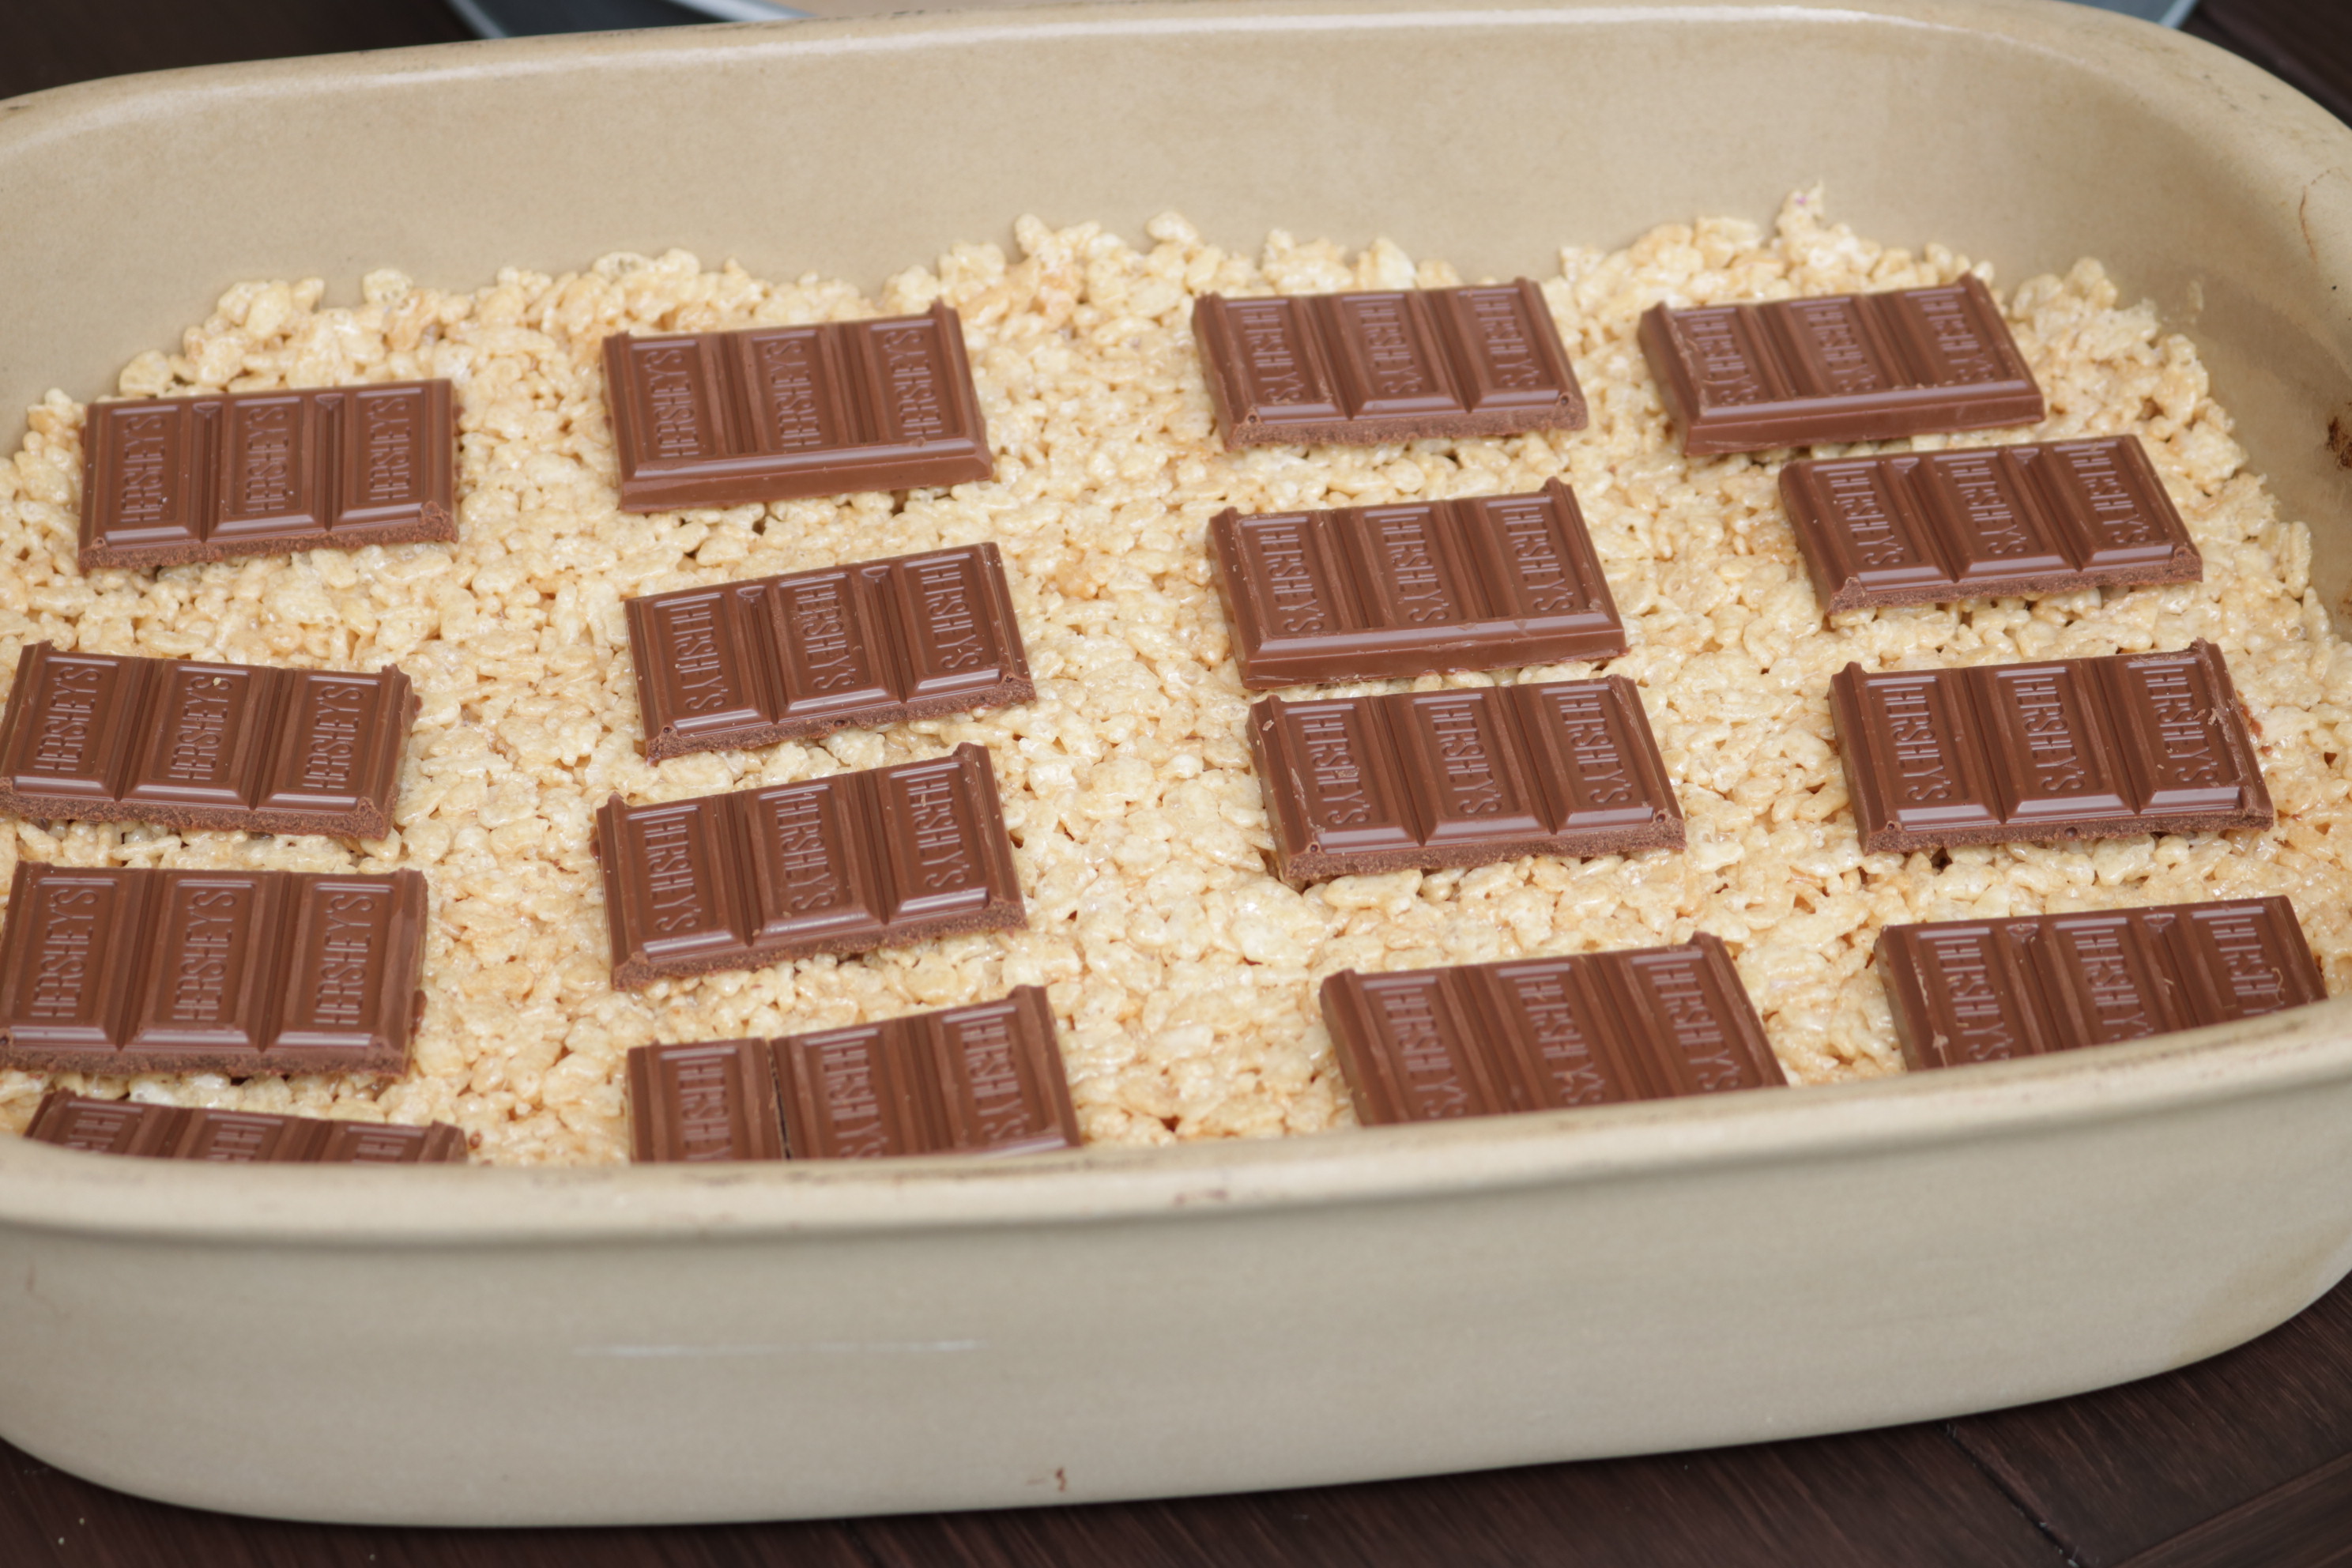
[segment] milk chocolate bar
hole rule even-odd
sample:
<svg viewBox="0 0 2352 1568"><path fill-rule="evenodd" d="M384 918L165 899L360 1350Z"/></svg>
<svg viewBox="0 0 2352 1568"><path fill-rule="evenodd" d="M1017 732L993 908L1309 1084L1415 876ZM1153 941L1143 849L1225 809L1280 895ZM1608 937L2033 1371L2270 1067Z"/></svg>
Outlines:
<svg viewBox="0 0 2352 1568"><path fill-rule="evenodd" d="M1521 279L1509 285L1234 300L1206 294L1195 302L1192 327L1226 447L1287 443L1374 444L1429 437L1489 437L1586 426L1586 405L1545 300L1535 284Z"/></svg>
<svg viewBox="0 0 2352 1568"><path fill-rule="evenodd" d="M1640 321L1639 339L1672 420L1683 430L1685 452L1693 456L1882 439L2036 423L2045 416L2044 401L1985 285L1969 274L1957 284L1885 292L1678 310L1654 305Z"/></svg>
<svg viewBox="0 0 2352 1568"><path fill-rule="evenodd" d="M1915 1069L1958 1066L2137 1038L2252 1017L2326 999L2326 985L2288 899L2275 897L2032 917L1891 926L1880 931L1874 956L1906 1062Z"/></svg>
<svg viewBox="0 0 2352 1568"><path fill-rule="evenodd" d="M81 569L157 566L310 550L454 540L455 422L450 382L436 380L321 389L100 403L89 411L79 562Z"/></svg>
<svg viewBox="0 0 2352 1568"><path fill-rule="evenodd" d="M425 879L414 869L384 875L84 868L19 862L0 937L0 1068L119 1074L211 1071L235 1077L321 1072L397 1075L406 1070L411 1038L422 1015Z"/></svg>
<svg viewBox="0 0 2352 1568"><path fill-rule="evenodd" d="M1320 986L1320 1006L1360 1122L1376 1125L1571 1107L1780 1085L1786 1081L1724 943L1702 932L1687 945L1374 974L1346 971L1328 976Z"/></svg>
<svg viewBox="0 0 2352 1568"><path fill-rule="evenodd" d="M998 547L986 543L634 598L625 601L648 760L816 736L847 725L874 726L1029 700L1034 692Z"/></svg>
<svg viewBox="0 0 2352 1568"><path fill-rule="evenodd" d="M1832 709L1864 849L1898 852L1943 847L2267 827L2275 820L2243 713L2219 649L2200 639L2183 651L1932 670L1865 672L1852 663L1832 679Z"/></svg>
<svg viewBox="0 0 2352 1568"><path fill-rule="evenodd" d="M852 952L964 933L1021 927L1025 915L987 750L967 743L946 758L650 805L627 806L615 795L598 812L594 842L604 885L615 985L635 990L659 978L747 968L819 952Z"/></svg>
<svg viewBox="0 0 2352 1568"><path fill-rule="evenodd" d="M134 1156L233 1163L459 1163L467 1160L467 1136L446 1122L420 1127L92 1099L54 1089L43 1098L25 1135L31 1140L84 1151Z"/></svg>
<svg viewBox="0 0 2352 1568"><path fill-rule="evenodd" d="M2201 579L2202 559L2136 436L2112 438L1788 463L1779 475L1783 505L1820 597L1828 612L1998 596L2067 593L2087 588L2194 582Z"/></svg>
<svg viewBox="0 0 2352 1568"><path fill-rule="evenodd" d="M373 673L312 671L60 651L45 642L24 647L0 729L0 813L43 820L146 821L174 826L380 838L389 834L403 752L419 703L406 677L395 666Z"/></svg>
<svg viewBox="0 0 2352 1568"><path fill-rule="evenodd" d="M1626 636L1571 491L1556 479L1538 493L1247 517L1229 509L1213 520L1209 535L1233 624L1234 655L1246 688L1417 676L1435 671L1611 658L1626 651Z"/></svg>
<svg viewBox="0 0 2352 1568"><path fill-rule="evenodd" d="M604 355L624 511L654 511L963 483L991 477L992 460L956 311L938 303L926 315L698 334L606 337Z"/></svg>
<svg viewBox="0 0 2352 1568"><path fill-rule="evenodd" d="M633 1159L639 1163L685 1163L782 1159L784 1150L772 1059L768 1043L756 1038L689 1044L656 1044L630 1049L626 1062Z"/></svg>
<svg viewBox="0 0 2352 1568"><path fill-rule="evenodd" d="M1684 847L1685 826L1635 688L1621 676L1599 679L1297 701L1269 697L1252 705L1251 737L1275 843L1277 875L1297 886L1342 876L1481 865L1531 855L1591 856Z"/></svg>
<svg viewBox="0 0 2352 1568"><path fill-rule="evenodd" d="M774 1046L788 1148L793 1158L858 1158L935 1152L1013 1153L1077 1147L1081 1142L1045 991L1023 985L1003 1000L782 1038Z"/></svg>

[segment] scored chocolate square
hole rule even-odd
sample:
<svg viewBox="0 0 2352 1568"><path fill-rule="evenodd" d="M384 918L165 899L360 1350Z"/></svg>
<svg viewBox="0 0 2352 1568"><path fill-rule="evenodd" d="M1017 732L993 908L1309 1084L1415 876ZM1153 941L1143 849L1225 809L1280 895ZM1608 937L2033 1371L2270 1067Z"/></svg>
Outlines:
<svg viewBox="0 0 2352 1568"><path fill-rule="evenodd" d="M1883 292L1684 309L1653 306L1642 317L1638 336L1667 411L1684 436L1684 451L1692 456L1884 439L2039 422L2046 412L2042 395L1986 286L1971 274L1952 285Z"/></svg>
<svg viewBox="0 0 2352 1568"><path fill-rule="evenodd" d="M709 750L759 747L853 725L874 726L1030 700L1035 694L1000 552L993 542L625 600L648 761Z"/></svg>
<svg viewBox="0 0 2352 1568"><path fill-rule="evenodd" d="M327 548L454 541L456 426L451 383L434 380L336 388L100 403L88 413L79 564L84 572L109 567L149 567Z"/></svg>
<svg viewBox="0 0 2352 1568"><path fill-rule="evenodd" d="M1376 1126L1775 1086L1786 1081L1723 942L1702 932L1687 945L1383 973L1344 971L1325 979L1319 991L1323 1014L1360 1123Z"/></svg>
<svg viewBox="0 0 2352 1568"><path fill-rule="evenodd" d="M1245 688L1405 677L1440 671L1614 658L1627 650L1625 632L1571 491L1556 479L1537 493L1246 517L1230 509L1211 521L1213 556L1233 622L1234 656Z"/></svg>
<svg viewBox="0 0 2352 1568"><path fill-rule="evenodd" d="M1429 437L1493 437L1538 430L1582 428L1588 420L1585 402L1543 295L1524 278L1507 285L1231 300L1211 293L1195 301L1192 328L1226 447L1280 443L1370 444Z"/></svg>
<svg viewBox="0 0 2352 1568"><path fill-rule="evenodd" d="M988 751L968 742L945 758L649 805L628 806L614 795L597 813L593 845L602 867L615 985L635 990L662 978L751 967L819 952L839 953L1025 924L1025 915Z"/></svg>
<svg viewBox="0 0 2352 1568"><path fill-rule="evenodd" d="M2275 819L2244 714L2218 647L2200 639L2186 650L1948 669L1866 672L1852 663L1832 679L1831 704L1863 847L1874 853L1947 847L2268 827Z"/></svg>
<svg viewBox="0 0 2352 1568"><path fill-rule="evenodd" d="M1591 856L1684 847L1685 824L1634 686L1620 676L1599 679L1294 701L1268 697L1251 707L1251 738L1274 840L1277 874L1296 886L1346 876L1482 865L1532 855Z"/></svg>
<svg viewBox="0 0 2352 1568"><path fill-rule="evenodd" d="M2326 988L2290 900L2277 897L2039 916L1888 926L1880 932L1873 958L1892 1008L1897 1040L1914 1070L1965 1065L2138 1038L2258 1016L2326 999Z"/></svg>
<svg viewBox="0 0 2352 1568"><path fill-rule="evenodd" d="M234 1077L317 1072L397 1075L406 1070L411 1041L421 1017L426 882L414 869L376 876L272 871L76 868L20 862L16 870L0 942L0 1068L105 1073L216 1072Z"/></svg>
<svg viewBox="0 0 2352 1568"><path fill-rule="evenodd" d="M925 315L708 333L606 337L604 343L608 407L613 424L623 510L651 511L956 484L990 478L993 463L957 314L937 303Z"/></svg>
<svg viewBox="0 0 2352 1568"><path fill-rule="evenodd" d="M61 651L44 641L23 648L0 729L0 812L37 820L152 821L173 826L381 838L389 834L402 758L420 701L396 666L371 673L299 670Z"/></svg>

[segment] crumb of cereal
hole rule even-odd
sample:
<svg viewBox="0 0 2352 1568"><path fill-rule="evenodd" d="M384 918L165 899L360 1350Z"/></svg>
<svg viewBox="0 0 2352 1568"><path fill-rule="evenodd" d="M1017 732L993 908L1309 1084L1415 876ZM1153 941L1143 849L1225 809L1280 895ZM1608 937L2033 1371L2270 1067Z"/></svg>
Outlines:
<svg viewBox="0 0 2352 1568"><path fill-rule="evenodd" d="M460 395L460 541L134 572L75 570L81 407L51 393L0 480L0 665L32 640L117 653L407 670L423 699L392 834L363 844L100 824L0 824L0 879L20 856L72 863L425 871L430 882L429 1003L411 1075L399 1081L0 1074L0 1126L20 1131L46 1084L152 1100L461 1125L495 1163L621 1161L623 1055L646 1041L783 1034L1046 987L1086 1136L1120 1143L1308 1132L1353 1120L1314 1000L1324 974L1725 938L1791 1079L1816 1083L1902 1070L1869 952L1885 923L2287 893L2335 988L2351 984L2352 758L2352 656L2309 587L2310 540L2249 472L2191 344L2119 296L2095 261L2019 285L2006 312L2050 405L2036 430L1923 439L1937 447L2137 432L2208 563L2201 584L1822 616L1760 459L1681 456L1633 339L1643 308L1931 285L1989 270L1943 248L1893 250L1826 222L1815 191L1792 197L1769 233L1727 219L1664 226L1618 252L1570 247L1544 289L1592 409L1584 432L1353 448L1221 450L1188 330L1195 296L1459 283L1452 268L1380 241L1360 255L1275 233L1256 258L1218 250L1175 214L1152 220L1140 250L1093 226L1016 225L1019 255L962 246L868 297L838 281L772 282L682 253L614 256L560 278L512 268L472 294L425 289L394 270L369 273L357 308L324 307L319 280L239 284L175 347L132 359L118 390L141 396L449 376ZM1575 489L1633 644L1604 668L1638 683L1690 827L1687 851L1344 879L1297 891L1277 882L1204 530L1217 510L1271 511L1537 489L1557 476ZM1826 692L1838 667L1978 663L2180 647L2200 637L2219 644L2257 725L2275 829L1894 856L1861 852L1832 741ZM1032 916L1027 930L615 991L589 827L601 799L660 800L942 755L966 741L991 748ZM698 331L908 312L941 299L961 312L998 464L993 480L939 489L633 517L616 510L598 345L611 331ZM647 765L621 619L623 596L987 540L1003 551L1039 692L1021 707ZM1593 675L1604 667L1578 664L1349 687L1361 691Z"/></svg>

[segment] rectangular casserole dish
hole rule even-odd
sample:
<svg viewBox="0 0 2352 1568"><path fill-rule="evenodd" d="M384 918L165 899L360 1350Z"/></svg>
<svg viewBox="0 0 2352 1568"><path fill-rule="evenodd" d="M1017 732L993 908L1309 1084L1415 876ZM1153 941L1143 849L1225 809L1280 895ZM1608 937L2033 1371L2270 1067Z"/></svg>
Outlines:
<svg viewBox="0 0 2352 1568"><path fill-rule="evenodd" d="M1310 1484L1795 1436L1989 1408L2116 1383L2209 1355L2283 1321L2352 1268L2352 998L2239 1026L1935 1077L1300 1139L980 1162L583 1170L211 1168L105 1159L0 1138L0 1436L63 1468L130 1491L213 1509L314 1519L460 1525L701 1521L1055 1502ZM1940 240L1997 262L2008 282L2092 255L2196 338L2254 465L2315 534L2314 583L2340 609L2352 572L2352 132L2275 79L2195 41L2055 0L1858 0L1846 5L1209 0L550 39L219 68L85 85L0 106L0 425L54 384L87 398L239 278L357 275L389 263L437 286L676 244L769 273L878 278L1031 212L1122 228L1175 206L1222 245L1252 247L1274 224L1355 245L1383 234L1476 277L1548 270L1562 240L1616 245L1654 223L1723 212L1766 218L1790 188L1824 179L1841 218L1895 244ZM226 172L239 200L194 196Z"/></svg>

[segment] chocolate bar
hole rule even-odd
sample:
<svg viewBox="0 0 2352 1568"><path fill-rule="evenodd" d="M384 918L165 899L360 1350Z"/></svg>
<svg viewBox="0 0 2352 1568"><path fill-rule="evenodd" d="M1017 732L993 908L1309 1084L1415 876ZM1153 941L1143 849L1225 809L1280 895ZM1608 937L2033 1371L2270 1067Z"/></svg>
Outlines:
<svg viewBox="0 0 2352 1568"><path fill-rule="evenodd" d="M1298 886L1342 876L1481 865L1531 855L1592 856L1684 847L1684 822L1634 686L1620 676L1599 679L1297 701L1263 699L1251 709L1251 740L1265 798L1279 877Z"/></svg>
<svg viewBox="0 0 2352 1568"><path fill-rule="evenodd" d="M1625 632L1570 489L1554 479L1540 492L1402 505L1252 516L1228 510L1212 520L1209 537L1233 623L1234 654L1245 688L1407 677L1437 671L1611 658L1626 651Z"/></svg>
<svg viewBox="0 0 2352 1568"><path fill-rule="evenodd" d="M54 1089L43 1098L25 1135L30 1140L83 1151L133 1156L235 1163L295 1163L376 1164L465 1163L467 1135L446 1122L420 1127L92 1099Z"/></svg>
<svg viewBox="0 0 2352 1568"><path fill-rule="evenodd" d="M926 315L698 334L606 337L604 354L624 511L653 511L955 484L990 478L992 460L956 311L938 303Z"/></svg>
<svg viewBox="0 0 2352 1568"><path fill-rule="evenodd" d="M1832 709L1864 849L1869 852L1899 852L1944 847L2268 827L2275 820L2242 710L2218 648L2200 639L2183 651L1931 670L1864 671L1852 663L1832 679Z"/></svg>
<svg viewBox="0 0 2352 1568"><path fill-rule="evenodd" d="M411 1038L422 1015L425 880L414 869L385 875L85 868L20 862L16 869L0 942L0 1068L116 1074L216 1072L234 1077L318 1072L398 1075L406 1069Z"/></svg>
<svg viewBox="0 0 2352 1568"><path fill-rule="evenodd" d="M640 1163L778 1160L785 1154L772 1059L768 1043L755 1038L692 1044L656 1044L630 1049L627 1058L628 1103L634 1161Z"/></svg>
<svg viewBox="0 0 2352 1568"><path fill-rule="evenodd" d="M1654 305L1641 318L1639 339L1672 420L1684 431L1684 451L1692 456L1863 441L2036 423L2045 416L2043 398L1984 283L1968 274L1958 284L1885 292L1678 310Z"/></svg>
<svg viewBox="0 0 2352 1568"><path fill-rule="evenodd" d="M2231 1022L2325 1000L2326 986L2289 900L2277 897L2020 918L1890 926L1880 931L1874 955L1906 1063L1916 1070L2047 1053Z"/></svg>
<svg viewBox="0 0 2352 1568"><path fill-rule="evenodd" d="M824 733L847 725L875 726L1030 700L1034 690L997 545L986 543L628 599L625 604L649 762L707 750L757 747Z"/></svg>
<svg viewBox="0 0 2352 1568"><path fill-rule="evenodd" d="M1346 970L1325 978L1320 990L1321 1010L1360 1122L1376 1125L1553 1109L1781 1085L1786 1081L1723 942L1701 932L1687 945L1372 974Z"/></svg>
<svg viewBox="0 0 2352 1568"><path fill-rule="evenodd" d="M1779 476L1784 508L1819 595L1828 611L2200 580L2203 563L2137 437L1788 463Z"/></svg>
<svg viewBox="0 0 2352 1568"><path fill-rule="evenodd" d="M1079 1146L1080 1141L1045 992L1024 985L1003 1000L765 1041L645 1046L628 1053L634 1158L640 1163L792 1158L859 1158L939 1152L1014 1153Z"/></svg>
<svg viewBox="0 0 2352 1568"><path fill-rule="evenodd" d="M1234 300L1205 294L1195 302L1192 327L1226 447L1284 443L1373 444L1431 437L1490 437L1586 426L1586 405L1545 300L1535 284L1522 278L1510 285Z"/></svg>
<svg viewBox="0 0 2352 1568"><path fill-rule="evenodd" d="M336 388L100 403L89 410L79 563L81 569L158 566L310 550L454 540L455 422L450 382L436 380Z"/></svg>
<svg viewBox="0 0 2352 1568"><path fill-rule="evenodd" d="M407 678L395 666L373 673L311 671L59 651L45 641L23 648L0 731L0 813L37 820L152 821L172 826L381 838L389 833L404 748L419 704Z"/></svg>
<svg viewBox="0 0 2352 1568"><path fill-rule="evenodd" d="M946 758L650 805L627 806L615 795L598 811L594 841L605 888L615 985L635 990L661 978L751 967L820 952L839 953L1025 924L1025 915L987 749L966 743Z"/></svg>
<svg viewBox="0 0 2352 1568"><path fill-rule="evenodd" d="M933 1152L1014 1153L1077 1147L1081 1142L1045 990L1023 985L1000 1001L785 1037L774 1045L788 1145L794 1158L857 1158Z"/></svg>

